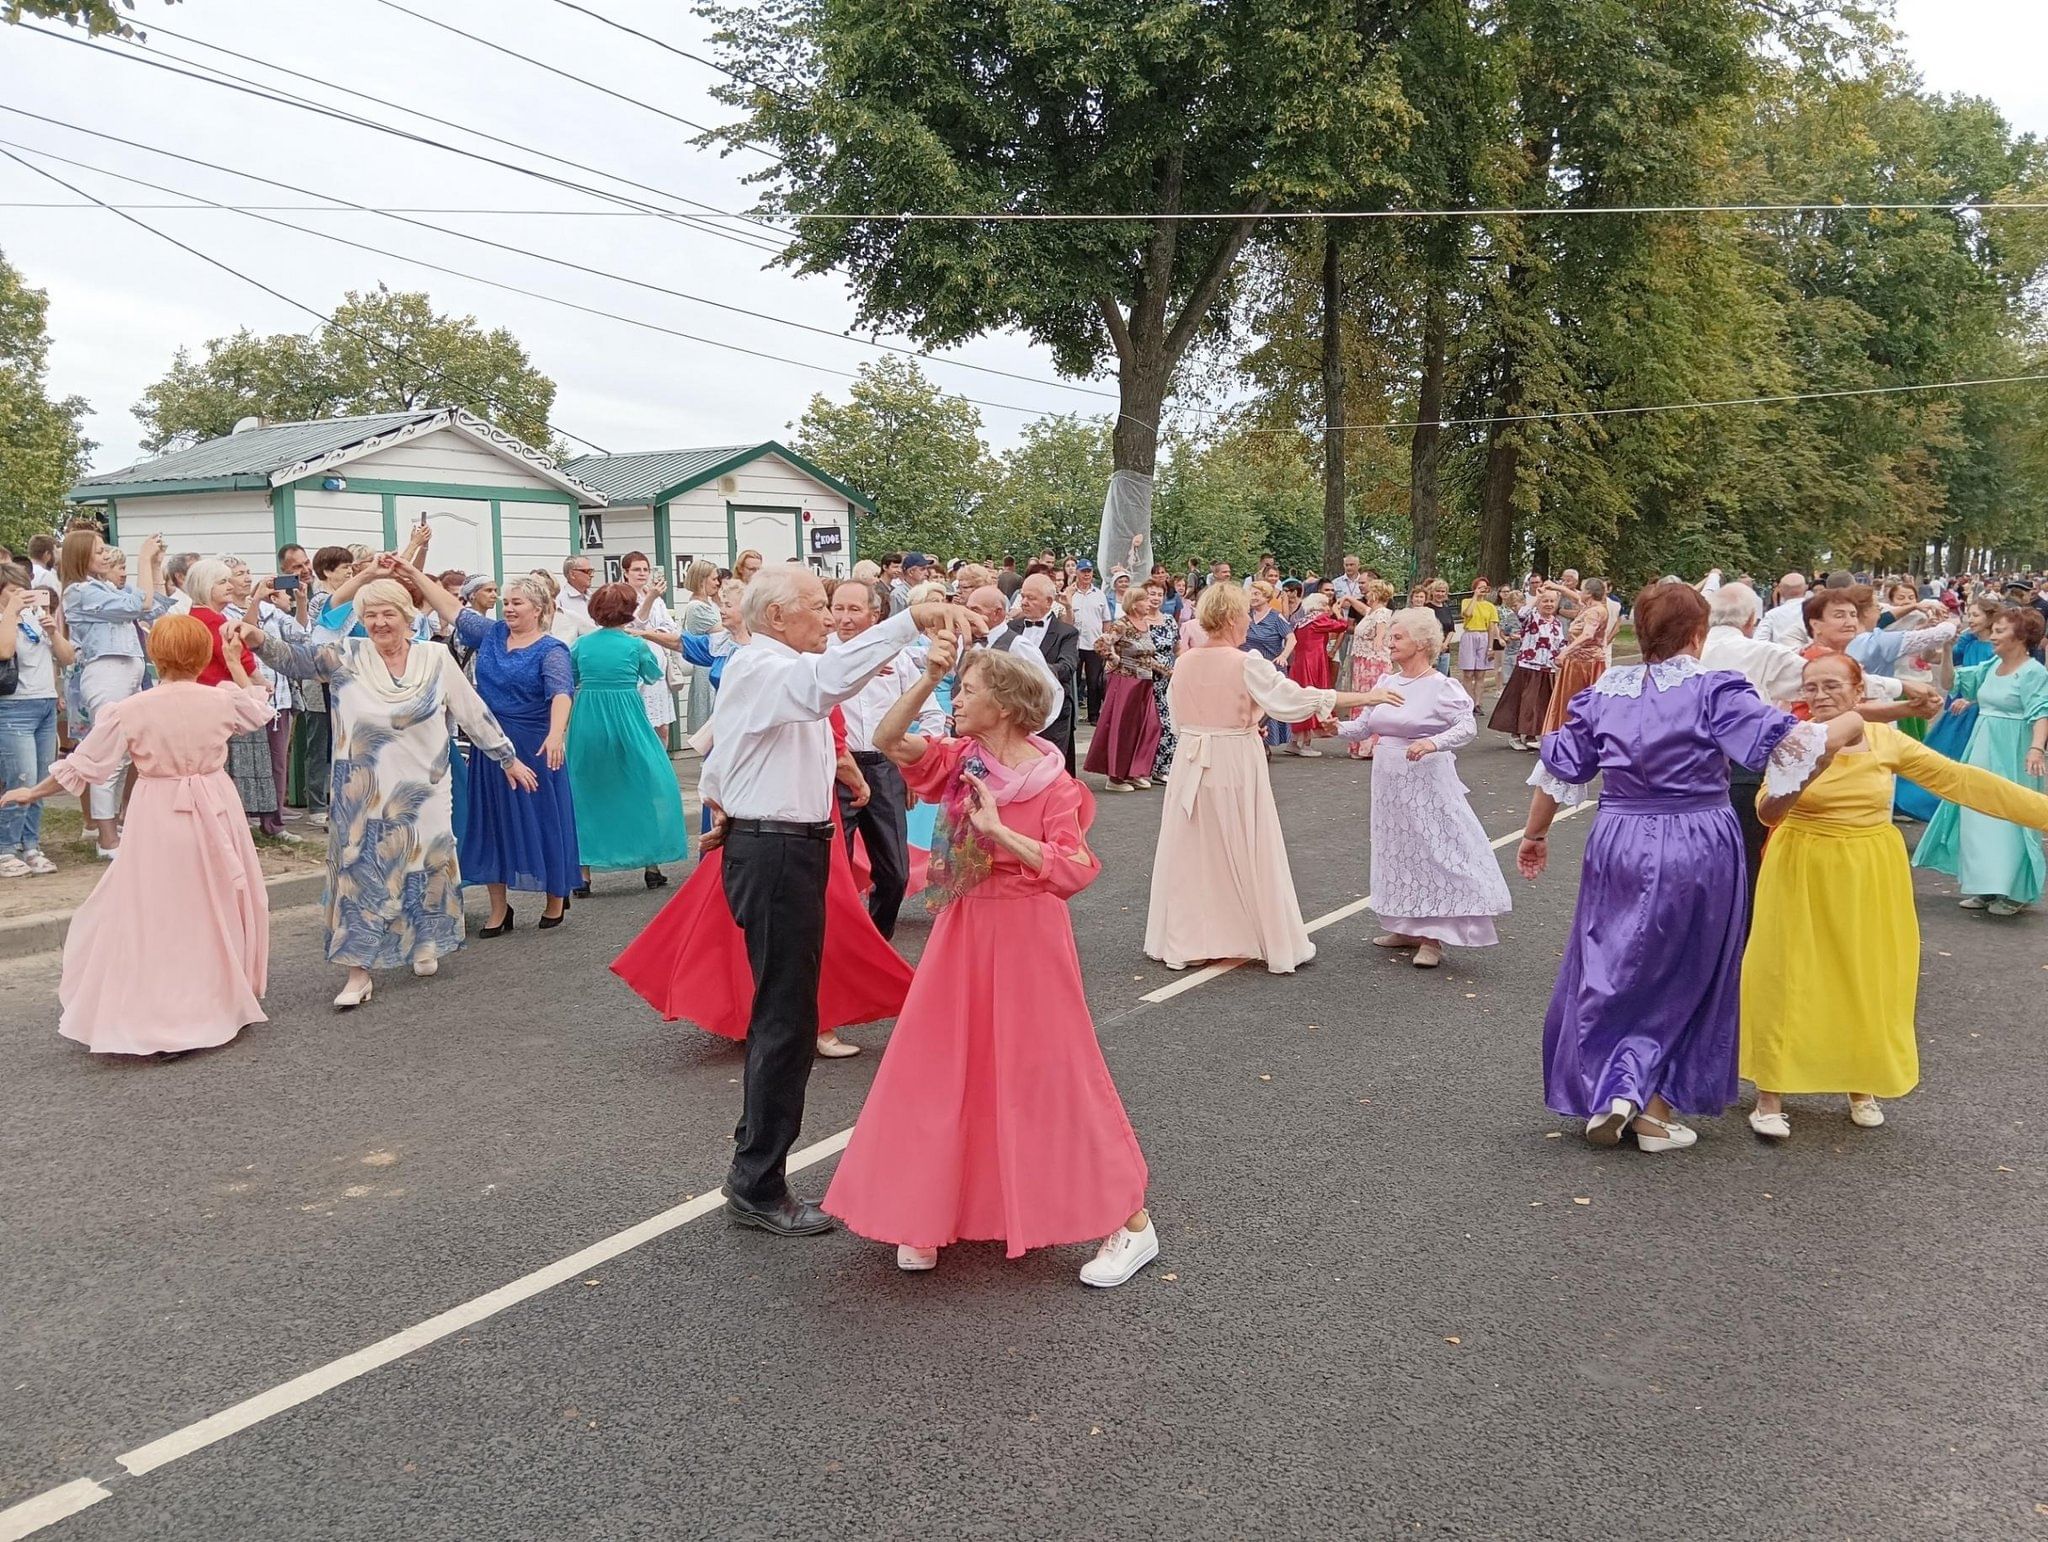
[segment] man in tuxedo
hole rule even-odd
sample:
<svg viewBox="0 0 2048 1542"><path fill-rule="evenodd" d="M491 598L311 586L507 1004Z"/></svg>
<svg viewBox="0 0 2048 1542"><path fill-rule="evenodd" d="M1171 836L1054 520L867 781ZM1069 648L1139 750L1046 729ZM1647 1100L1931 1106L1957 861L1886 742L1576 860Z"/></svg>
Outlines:
<svg viewBox="0 0 2048 1542"><path fill-rule="evenodd" d="M990 638L990 646L1004 652L1027 650L1039 654L1063 692L1063 703L1053 722L1044 729L1042 737L1061 750L1069 775L1074 772L1075 707L1079 674L1079 634L1075 627L1053 613L1058 591L1051 577L1035 572L1025 579L1017 595L1018 614Z"/></svg>

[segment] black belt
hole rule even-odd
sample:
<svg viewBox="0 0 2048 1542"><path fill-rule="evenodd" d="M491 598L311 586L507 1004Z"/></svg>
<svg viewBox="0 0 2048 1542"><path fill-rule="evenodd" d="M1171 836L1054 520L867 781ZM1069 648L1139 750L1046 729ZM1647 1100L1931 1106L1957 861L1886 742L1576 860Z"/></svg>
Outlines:
<svg viewBox="0 0 2048 1542"><path fill-rule="evenodd" d="M857 763L866 764L874 764L885 763L889 760L885 753L874 750L852 750L852 754Z"/></svg>
<svg viewBox="0 0 2048 1542"><path fill-rule="evenodd" d="M730 821L730 831L738 833L788 836L802 838L828 840L835 835L835 826L831 821L809 822L737 818Z"/></svg>

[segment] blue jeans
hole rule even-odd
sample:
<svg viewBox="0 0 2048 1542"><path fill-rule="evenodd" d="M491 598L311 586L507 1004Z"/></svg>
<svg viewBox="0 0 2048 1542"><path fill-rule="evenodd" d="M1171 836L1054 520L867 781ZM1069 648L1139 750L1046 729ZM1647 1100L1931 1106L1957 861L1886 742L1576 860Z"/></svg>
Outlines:
<svg viewBox="0 0 2048 1542"><path fill-rule="evenodd" d="M54 698L0 697L0 791L34 785L45 777L54 758L56 743L56 702ZM39 848L42 807L40 802L20 807L0 808L0 855Z"/></svg>

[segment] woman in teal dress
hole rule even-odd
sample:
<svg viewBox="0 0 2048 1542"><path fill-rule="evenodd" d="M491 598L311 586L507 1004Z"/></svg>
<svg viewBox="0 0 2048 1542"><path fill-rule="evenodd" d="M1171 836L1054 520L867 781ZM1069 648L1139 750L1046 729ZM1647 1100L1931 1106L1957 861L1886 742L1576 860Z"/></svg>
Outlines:
<svg viewBox="0 0 2048 1542"><path fill-rule="evenodd" d="M1964 629L1953 648L1952 663L1957 671L1993 660L1995 655L1990 639L1992 625L2006 607L1997 595L1983 595L1972 601L1966 612ZM1977 708L1973 702L1953 697L1946 713L1925 728L1924 744L1951 759L1961 760L1977 724ZM1895 811L1901 817L1925 823L1931 820L1943 802L1936 795L1901 776L1896 780Z"/></svg>
<svg viewBox="0 0 2048 1542"><path fill-rule="evenodd" d="M1974 701L1979 720L1961 760L2041 792L2048 761L2048 669L2030 656L2044 634L2043 617L2029 607L2002 610L1992 625L1993 660L1956 673L1956 708ZM2041 897L2048 866L2039 834L2008 822L1943 802L1930 823L1914 856L1914 865L1952 874L1959 880L1965 908L2009 917Z"/></svg>
<svg viewBox="0 0 2048 1542"><path fill-rule="evenodd" d="M624 629L634 618L637 597L628 585L611 583L592 593L587 612L599 629L578 639L571 653L577 688L567 736L566 754L584 882L576 894L588 895L590 871L642 868L647 888L659 888L668 881L660 866L686 857L688 841L679 787L658 731L651 728L638 687L663 678L662 666L643 640Z"/></svg>

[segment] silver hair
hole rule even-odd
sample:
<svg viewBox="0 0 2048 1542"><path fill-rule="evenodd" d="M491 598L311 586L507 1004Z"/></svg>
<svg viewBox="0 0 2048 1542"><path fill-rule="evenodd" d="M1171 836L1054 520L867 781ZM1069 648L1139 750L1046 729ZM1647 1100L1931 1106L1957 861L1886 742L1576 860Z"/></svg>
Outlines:
<svg viewBox="0 0 2048 1542"><path fill-rule="evenodd" d="M1709 627L1734 627L1739 629L1761 618L1764 611L1759 597L1749 586L1738 583L1723 584L1710 598Z"/></svg>
<svg viewBox="0 0 2048 1542"><path fill-rule="evenodd" d="M232 570L227 562L218 558L201 558L188 568L183 583L184 592L193 604L210 608L212 604L211 594L216 585L231 578Z"/></svg>
<svg viewBox="0 0 2048 1542"><path fill-rule="evenodd" d="M770 606L792 607L797 604L807 570L795 564L763 565L748 582L742 604L742 618L750 633L765 630Z"/></svg>
<svg viewBox="0 0 2048 1542"><path fill-rule="evenodd" d="M1401 626L1412 637L1425 644L1429 656L1434 657L1444 650L1444 634L1441 622L1432 609L1420 607L1397 610L1392 617L1392 623Z"/></svg>
<svg viewBox="0 0 2048 1542"><path fill-rule="evenodd" d="M354 612L359 619L368 609L380 606L387 606L397 610L408 619L417 613L411 594L394 578L380 577L365 582L355 592L353 600Z"/></svg>

